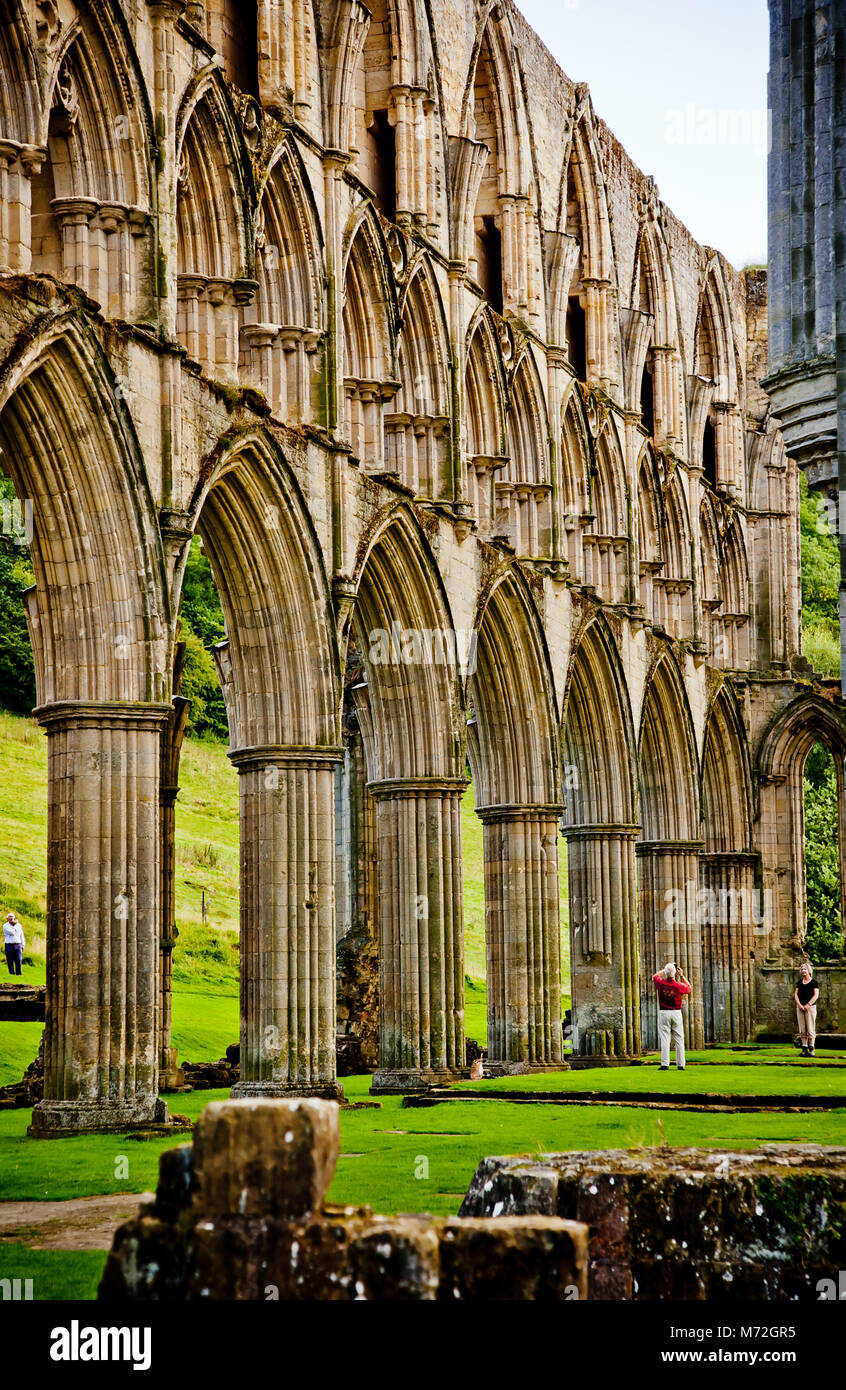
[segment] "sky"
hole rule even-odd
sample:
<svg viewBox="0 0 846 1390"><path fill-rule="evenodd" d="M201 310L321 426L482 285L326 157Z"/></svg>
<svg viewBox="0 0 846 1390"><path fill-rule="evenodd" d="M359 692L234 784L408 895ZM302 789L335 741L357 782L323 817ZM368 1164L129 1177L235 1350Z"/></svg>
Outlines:
<svg viewBox="0 0 846 1390"><path fill-rule="evenodd" d="M698 241L721 250L736 267L766 262L766 189L768 20L766 0L600 0L515 0L571 81L588 83L594 107L641 169L655 178L661 198L685 224Z"/></svg>

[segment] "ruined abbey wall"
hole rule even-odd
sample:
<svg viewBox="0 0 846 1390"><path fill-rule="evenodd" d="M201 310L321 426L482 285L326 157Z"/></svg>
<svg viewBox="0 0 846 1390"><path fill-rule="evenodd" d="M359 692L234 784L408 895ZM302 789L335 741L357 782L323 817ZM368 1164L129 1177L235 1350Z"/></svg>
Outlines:
<svg viewBox="0 0 846 1390"><path fill-rule="evenodd" d="M469 765L485 837L490 1057L508 1065L561 1062L558 853L568 854L575 1050L587 1057L631 1056L656 1038L649 977L668 958L680 959L697 986L687 1022L691 1043L750 1036L766 1020L755 998L761 967L792 964L804 933L801 780L805 754L818 737L842 758L846 737L840 706L800 657L797 477L758 383L766 358L766 276L737 270L691 237L508 0L276 0L251 6L166 0L4 4L0 8L0 432L3 465L34 509L36 585L27 600L50 763L47 1081L35 1131L150 1120L167 1037L173 813L182 712L173 706L180 587L189 541L199 531L221 594L229 635L218 656L241 792L242 1094L335 1093L336 924L361 1004L379 1020L377 1087L410 1087L448 1076L464 1063L460 802Z"/></svg>

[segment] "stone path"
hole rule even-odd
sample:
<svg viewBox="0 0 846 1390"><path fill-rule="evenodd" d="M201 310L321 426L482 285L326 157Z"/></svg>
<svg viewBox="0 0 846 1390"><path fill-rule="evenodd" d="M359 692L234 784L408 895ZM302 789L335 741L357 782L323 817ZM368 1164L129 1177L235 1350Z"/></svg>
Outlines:
<svg viewBox="0 0 846 1390"><path fill-rule="evenodd" d="M105 1196L86 1197L61 1201L14 1201L0 1202L0 1243L21 1242L32 1248L50 1250L110 1250L116 1228L137 1215L139 1204L152 1199L153 1193L121 1193Z"/></svg>

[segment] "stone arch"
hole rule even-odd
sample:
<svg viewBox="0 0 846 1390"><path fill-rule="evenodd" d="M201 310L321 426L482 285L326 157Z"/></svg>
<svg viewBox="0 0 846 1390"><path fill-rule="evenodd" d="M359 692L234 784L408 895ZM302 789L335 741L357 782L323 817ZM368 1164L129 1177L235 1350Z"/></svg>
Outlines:
<svg viewBox="0 0 846 1390"><path fill-rule="evenodd" d="M605 621L598 617L585 626L575 646L568 679L563 734L564 835L567 839L574 1053L626 1056L640 1051L637 879L635 865L637 782L633 763L634 733L627 690L617 647Z"/></svg>
<svg viewBox="0 0 846 1390"><path fill-rule="evenodd" d="M507 461L505 450L506 435L505 416L506 384L499 341L490 313L482 308L469 327L467 338L468 345L464 369L464 453L466 462L468 503L482 534L490 534L496 518L496 477Z"/></svg>
<svg viewBox="0 0 846 1390"><path fill-rule="evenodd" d="M323 245L320 224L308 180L293 142L286 139L276 154L261 192L255 273L258 285L255 300L245 308L240 338L242 368L261 387L274 413L294 424L313 416L313 385L326 313L323 279Z"/></svg>
<svg viewBox="0 0 846 1390"><path fill-rule="evenodd" d="M345 263L342 320L342 379L345 396L345 421L353 453L371 473L384 471L384 403L394 398L398 385L395 366L396 298L383 241L373 214L366 211L351 226Z"/></svg>
<svg viewBox="0 0 846 1390"><path fill-rule="evenodd" d="M421 256L411 269L400 303L401 330L398 342L398 377L400 383L393 410L385 416L387 465L418 496L435 499L453 496L449 443L450 386L452 365L448 331L440 292L428 258Z"/></svg>
<svg viewBox="0 0 846 1390"><path fill-rule="evenodd" d="M665 554L663 541L664 525L664 505L660 468L653 448L647 443L642 451L638 469L637 520L639 596L644 612L650 621L656 621L658 581L665 563Z"/></svg>
<svg viewBox="0 0 846 1390"><path fill-rule="evenodd" d="M361 712L370 781L383 781L401 778L447 778L459 775L461 764L455 740L453 711L456 707L458 671L452 624L445 595L433 576L437 573L424 539L407 511L401 508L371 541L360 565L353 624L356 646L367 677L367 712Z"/></svg>
<svg viewBox="0 0 846 1390"><path fill-rule="evenodd" d="M654 581L656 624L674 637L690 637L693 631L693 567L691 531L687 500L680 471L675 469L665 484L663 512L664 528L663 546L664 568Z"/></svg>
<svg viewBox="0 0 846 1390"><path fill-rule="evenodd" d="M452 621L427 544L408 509L401 508L379 528L361 559L353 621L354 640L364 677L352 692L364 747L376 853L379 960L379 1068L374 1078L375 1090L411 1089L451 1076L464 1061L464 980L461 878L461 799L465 787L463 742L453 721L460 705L456 641Z"/></svg>
<svg viewBox="0 0 846 1390"><path fill-rule="evenodd" d="M31 30L20 0L3 0L0 6L0 128L3 132L3 138L20 146L36 146L42 143L40 137L40 103L37 63Z"/></svg>
<svg viewBox="0 0 846 1390"><path fill-rule="evenodd" d="M552 540L552 490L549 478L549 429L545 398L539 374L531 350L527 347L520 355L511 375L507 421L508 441L508 460L495 486L497 515L495 532L507 534L517 554L538 557L550 555Z"/></svg>
<svg viewBox="0 0 846 1390"><path fill-rule="evenodd" d="M47 986L44 1095L33 1113L32 1134L149 1123L158 1117L158 992L159 916L158 825L160 740L170 697L170 617L161 543L137 439L96 338L71 312L59 312L5 365L0 380L0 449L19 496L31 500L34 529L31 553L37 582L25 597L35 661L39 720L48 737L47 931ZM101 991L79 985L79 980L109 980L108 1008L103 1008Z"/></svg>
<svg viewBox="0 0 846 1390"><path fill-rule="evenodd" d="M503 448L505 440L505 381L499 341L489 314L482 309L475 317L468 331L464 379L465 386L466 454L469 460L478 455L504 458Z"/></svg>
<svg viewBox="0 0 846 1390"><path fill-rule="evenodd" d="M645 691L639 740L640 797L644 841L697 841L699 828L698 761L692 719L682 676L673 657L667 653L660 656L653 666Z"/></svg>
<svg viewBox="0 0 846 1390"><path fill-rule="evenodd" d="M643 424L657 440L683 451L685 434L683 409L684 391L680 352L677 308L670 258L663 230L656 218L647 213L641 225L635 257L631 302L633 307L628 316L626 379L628 407L635 410L649 406L651 418Z"/></svg>
<svg viewBox="0 0 846 1390"><path fill-rule="evenodd" d="M704 1043L701 985L701 937L698 909L700 830L699 764L691 714L682 676L671 653L659 654L645 687L638 747L642 836L637 848L640 888L642 1021L644 1044L655 1047L657 1040L657 1001L651 977L669 960L681 965L694 987L685 1014L685 1035L691 1046L701 1047Z"/></svg>
<svg viewBox="0 0 846 1390"><path fill-rule="evenodd" d="M628 484L621 444L615 428L608 420L594 443L594 471L590 528L584 535L585 579L607 603L617 604L625 601L629 585L629 505Z"/></svg>
<svg viewBox="0 0 846 1390"><path fill-rule="evenodd" d="M631 827L637 816L637 788L633 758L635 739L630 704L620 657L611 632L602 619L595 619L584 628L577 642L571 662L566 698L564 725L564 776L565 826L621 824Z"/></svg>
<svg viewBox="0 0 846 1390"><path fill-rule="evenodd" d="M771 663L786 665L799 648L801 619L795 578L797 558L795 534L784 523L785 516L798 508L798 468L787 456L783 438L769 410L760 429L748 435L747 497L750 509L767 514L749 529L749 555L755 611L753 656L763 667Z"/></svg>
<svg viewBox="0 0 846 1390"><path fill-rule="evenodd" d="M577 377L589 383L609 387L621 380L619 337L614 296L611 292L616 276L606 188L589 102L585 102L576 118L562 183L559 223L572 239L572 251L568 258L570 269L566 334L569 360Z"/></svg>
<svg viewBox="0 0 846 1390"><path fill-rule="evenodd" d="M262 431L252 431L208 462L207 481L192 501L191 518L203 539L225 615L227 638L216 654L229 719L231 758L239 773L241 928L241 1079L233 1094L242 1096L339 1095L335 1074L335 777L341 757L338 657L332 609L319 546L293 474L274 442Z"/></svg>
<svg viewBox="0 0 846 1390"><path fill-rule="evenodd" d="M841 918L846 922L846 799L843 770L846 753L846 721L834 705L819 694L797 696L770 724L758 748L757 765L761 786L761 823L786 825L790 851L789 867L765 863L764 886L769 889L775 905L774 922L777 940L772 944L794 951L801 949L807 928L805 881L803 777L806 759L815 743L820 742L833 757L837 788L840 864Z"/></svg>
<svg viewBox="0 0 846 1390"><path fill-rule="evenodd" d="M251 300L256 285L249 277L253 268L251 165L228 90L218 69L204 70L184 95L177 121L177 198L176 202L177 336L190 355L214 375L233 380L238 375L240 307Z"/></svg>
<svg viewBox="0 0 846 1390"><path fill-rule="evenodd" d="M476 667L469 684L472 714L468 727L468 754L475 772L476 808L484 826L489 1058L508 1062L560 1063L562 1057L558 853L558 821L561 811L558 772L557 722L553 677L542 626L525 584L513 568L505 572L490 593L479 620L475 650Z"/></svg>
<svg viewBox="0 0 846 1390"><path fill-rule="evenodd" d="M328 588L319 547L293 474L265 433L255 433L238 440L235 447L215 463L192 511L213 571L227 627L223 685L233 750L269 745L337 748L339 740L338 658Z"/></svg>
<svg viewBox="0 0 846 1390"><path fill-rule="evenodd" d="M558 802L556 730L557 726L553 678L545 639L533 602L513 568L500 579L487 599L478 624L475 649L476 667L469 686L475 722L472 728L478 804L482 807L504 803L533 805Z"/></svg>
<svg viewBox="0 0 846 1390"><path fill-rule="evenodd" d="M475 173L466 191L470 194L457 216L473 220L467 239L477 281L490 306L500 314L506 309L526 317L541 293L542 276L532 278L527 250L530 241L540 257L535 176L518 59L509 14L498 6L481 14L465 90L461 124L464 140L475 152Z"/></svg>
<svg viewBox="0 0 846 1390"><path fill-rule="evenodd" d="M728 524L723 536L721 550L721 573L723 604L720 615L723 638L719 663L729 668L737 668L745 665L748 659L750 604L749 573L745 542L740 520L737 514Z"/></svg>
<svg viewBox="0 0 846 1390"><path fill-rule="evenodd" d="M0 379L3 455L19 496L32 500L34 525L32 554L37 584L28 604L36 663L36 682L40 706L66 700L160 702L169 698L168 611L162 550L140 451L131 421L115 396L113 377L97 340L70 311L62 311L28 343L23 353L7 361Z"/></svg>
<svg viewBox="0 0 846 1390"><path fill-rule="evenodd" d="M744 485L744 461L743 424L738 402L743 383L737 360L728 295L719 261L714 257L707 267L700 296L694 342L694 357L688 404L691 463L703 469L706 481L718 491L732 497L741 495Z"/></svg>
<svg viewBox="0 0 846 1390"><path fill-rule="evenodd" d="M256 267L258 290L249 317L278 327L291 326L320 330L325 318L322 265L323 237L312 191L299 154L292 141L286 138L272 160L260 194L259 207L259 254Z"/></svg>
<svg viewBox="0 0 846 1390"><path fill-rule="evenodd" d="M234 108L219 72L204 70L183 98L177 122L178 197L177 208L177 265L179 277L232 281L246 277L250 264L249 232L251 191L245 177L251 164L242 141Z"/></svg>
<svg viewBox="0 0 846 1390"><path fill-rule="evenodd" d="M112 316L128 315L146 306L136 300L148 274L151 179L150 137L152 125L144 87L124 39L122 25L107 6L82 12L67 29L52 59L48 82L49 97L42 116L42 135L47 154L31 181L32 269L50 273L83 289Z"/></svg>
<svg viewBox="0 0 846 1390"><path fill-rule="evenodd" d="M586 416L584 402L578 386L573 384L562 407L560 504L559 527L564 537L563 548L569 567L569 575L575 582L581 582L584 574L583 536L591 511L591 481L594 468L592 438Z"/></svg>
<svg viewBox="0 0 846 1390"><path fill-rule="evenodd" d="M728 683L723 679L710 703L706 724L702 763L702 815L704 848L706 854L727 854L745 852L751 848L753 815L751 761L746 730L736 696Z"/></svg>
<svg viewBox="0 0 846 1390"><path fill-rule="evenodd" d="M769 929L757 885L758 856L752 853L752 796L751 763L746 732L738 700L725 680L718 688L708 709L702 759L702 830L704 846L700 861L700 916L702 939L702 991L705 1042L746 1041L752 1034L754 1018L754 975L756 955L766 955L766 942L762 934Z"/></svg>

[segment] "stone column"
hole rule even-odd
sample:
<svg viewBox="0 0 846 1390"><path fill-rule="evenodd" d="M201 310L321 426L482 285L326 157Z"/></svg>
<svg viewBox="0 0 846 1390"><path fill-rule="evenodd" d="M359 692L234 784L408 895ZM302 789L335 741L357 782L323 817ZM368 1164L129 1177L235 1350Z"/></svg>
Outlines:
<svg viewBox="0 0 846 1390"><path fill-rule="evenodd" d="M715 853L700 855L700 912L702 947L702 992L705 1042L746 1042L753 1036L755 1007L755 957L766 958L770 925L766 901L755 886L755 869L759 856L746 853Z"/></svg>
<svg viewBox="0 0 846 1390"><path fill-rule="evenodd" d="M657 1024L657 997L652 977L662 966L671 961L682 967L692 986L692 993L683 1006L685 1041L689 1048L701 1049L704 1045L704 1022L700 906L698 899L700 841L640 841L637 845L640 887L642 1032L644 1047L652 1049L658 1047Z"/></svg>
<svg viewBox="0 0 846 1390"><path fill-rule="evenodd" d="M574 1054L596 1058L630 1057L640 1053L638 897L634 845L640 827L624 824L568 826L565 831L568 847L570 930Z"/></svg>
<svg viewBox="0 0 846 1390"><path fill-rule="evenodd" d="M334 829L335 770L344 755L340 748L268 746L243 749L230 754L240 777L241 917L241 1079L231 1093L237 1097L319 1096L342 1099L335 1063L335 964Z"/></svg>
<svg viewBox="0 0 846 1390"><path fill-rule="evenodd" d="M465 1064L463 927L460 812L462 794L467 784L465 778L426 778L369 783L376 808L380 966L380 1066L373 1079L373 1093L417 1089L455 1078L455 1072Z"/></svg>
<svg viewBox="0 0 846 1390"><path fill-rule="evenodd" d="M562 1042L558 852L558 824L561 807L501 805L477 810L484 825L484 839L489 1060L561 1066Z"/></svg>
<svg viewBox="0 0 846 1390"><path fill-rule="evenodd" d="M175 894L175 809L179 788L179 761L191 702L182 697L175 697L171 711L162 731L159 798L160 812L160 907L161 917L160 948L160 994L159 1019L160 1053L159 1057L160 1083L163 1089L179 1086L183 1080L178 1064L177 1051L171 1044L172 1014L172 955L177 936Z"/></svg>
<svg viewBox="0 0 846 1390"><path fill-rule="evenodd" d="M168 1112L158 1097L159 1027L159 768L161 729L169 713L167 706L71 702L42 707L36 714L48 735L47 999L44 1044L45 1072L44 1099L35 1107L29 1132L37 1137L89 1130L118 1130L166 1119Z"/></svg>

